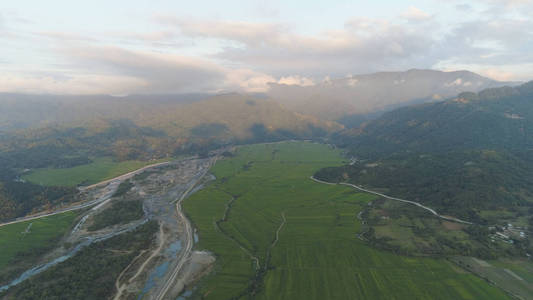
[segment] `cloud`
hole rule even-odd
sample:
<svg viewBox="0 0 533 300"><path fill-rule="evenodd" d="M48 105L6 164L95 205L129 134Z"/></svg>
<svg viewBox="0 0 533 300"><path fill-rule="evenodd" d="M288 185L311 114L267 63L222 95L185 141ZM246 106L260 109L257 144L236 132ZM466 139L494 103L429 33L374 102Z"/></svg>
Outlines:
<svg viewBox="0 0 533 300"><path fill-rule="evenodd" d="M464 12L471 12L473 11L473 7L470 5L466 3L461 3L463 4L458 4L454 7L458 10Z"/></svg>
<svg viewBox="0 0 533 300"><path fill-rule="evenodd" d="M471 63L493 65L499 65L522 63L527 63L533 61L533 53L527 49L533 49L533 20L527 19L515 19L504 18L496 20L492 19L471 21L460 24L444 41L442 51L450 54L451 60L455 63L466 62Z"/></svg>
<svg viewBox="0 0 533 300"><path fill-rule="evenodd" d="M405 12L401 14L402 17L410 21L425 21L431 19L432 17L430 14L416 7L412 6L410 6Z"/></svg>
<svg viewBox="0 0 533 300"><path fill-rule="evenodd" d="M279 84L292 85L307 86L311 86L315 84L312 79L304 77L297 75L291 75L293 76L288 76L280 78L277 82Z"/></svg>
<svg viewBox="0 0 533 300"><path fill-rule="evenodd" d="M268 83L275 82L276 80L275 78L269 75L258 72L248 69L236 69L234 70L228 70L225 79L224 84L220 91L227 90L234 90L250 92L264 92L268 90Z"/></svg>
<svg viewBox="0 0 533 300"><path fill-rule="evenodd" d="M148 86L148 82L138 78L124 76L92 74L89 75L77 74L63 78L59 78L53 74L36 76L31 74L4 74L0 76L0 92L8 92L33 93L39 94L43 93L52 94L117 94L115 95L134 93L137 91L141 91Z"/></svg>
<svg viewBox="0 0 533 300"><path fill-rule="evenodd" d="M224 39L242 42L246 44L254 44L262 42L260 41L279 42L280 35L287 30L283 25L266 23L254 23L239 21L215 21L207 20L185 19L176 18L172 16L158 16L154 18L162 24L172 25L178 27L184 35L194 37L213 38Z"/></svg>
<svg viewBox="0 0 533 300"><path fill-rule="evenodd" d="M506 71L499 69L486 68L484 69L479 70L479 73L487 77L492 78L496 80L503 81L512 81L516 75L511 72Z"/></svg>
<svg viewBox="0 0 533 300"><path fill-rule="evenodd" d="M478 1L486 3L499 5L503 5L508 7L525 5L529 4L533 4L533 1L531 0L478 0Z"/></svg>
<svg viewBox="0 0 533 300"><path fill-rule="evenodd" d="M446 19L412 6L401 14L389 19L356 17L345 20L343 26L336 28L323 28L320 32L297 31L298 27L287 23L193 18L159 15L152 18L149 31L109 31L84 35L79 32L59 32L47 30L25 32L26 26L19 26L15 32L20 38L10 40L11 49L29 49L19 55L16 50L7 51L2 59L10 64L3 67L0 85L4 91L11 87L22 90L23 82L27 82L30 91L37 91L40 85L45 92L55 91L73 93L76 89L85 94L93 87L95 92L124 93L153 93L239 91L261 92L267 89L269 83L293 85L312 85L326 78L338 78L350 74L360 74L381 71L398 71L414 68L469 69L487 74L494 78L523 79L530 73L524 66L530 66L533 61L533 19L528 5L533 4L533 0L478 0L474 3L457 0L449 5L467 13L453 19ZM0 14L0 38L7 40L8 31L5 22L13 23L12 16ZM48 73L36 74L33 69L46 69ZM43 64L34 68L34 62ZM34 61L25 62L28 56ZM353 80L352 85L361 84Z"/></svg>
<svg viewBox="0 0 533 300"><path fill-rule="evenodd" d="M43 37L61 41L74 41L93 42L97 41L96 39L80 34L67 32L47 31L42 31L40 32L36 32L35 34L40 36Z"/></svg>
<svg viewBox="0 0 533 300"><path fill-rule="evenodd" d="M172 54L128 50L117 47L82 47L64 49L63 53L73 62L78 69L84 69L96 73L105 73L138 78L148 83L147 89L152 92L203 91L218 87L223 81L225 76L224 68L204 59Z"/></svg>
<svg viewBox="0 0 533 300"><path fill-rule="evenodd" d="M425 54L434 42L420 29L381 20L361 18L348 20L343 29L326 31L313 36L294 33L287 25L272 23L259 23L236 21L202 20L181 19L167 16L158 18L158 22L177 27L185 35L191 38L221 40L225 42L213 58L242 66L280 77L290 74L299 74L314 77L322 77L329 74L336 76L343 74L368 72L378 69L420 67L429 67L424 59Z"/></svg>
<svg viewBox="0 0 533 300"><path fill-rule="evenodd" d="M265 17L271 18L272 17L277 17L281 14L278 8L273 6L271 1L266 0L262 0L260 1L254 1L253 4L253 9L254 13L260 16Z"/></svg>
<svg viewBox="0 0 533 300"><path fill-rule="evenodd" d="M60 51L67 59L69 68L74 71L67 73L50 71L9 74L0 76L0 91L35 93L80 94L92 94L96 93L115 94L147 93L223 92L233 91L248 92L263 92L267 90L269 82L278 81L273 77L263 73L243 68L227 68L208 60L187 56L150 52L128 50L117 47L67 47Z"/></svg>

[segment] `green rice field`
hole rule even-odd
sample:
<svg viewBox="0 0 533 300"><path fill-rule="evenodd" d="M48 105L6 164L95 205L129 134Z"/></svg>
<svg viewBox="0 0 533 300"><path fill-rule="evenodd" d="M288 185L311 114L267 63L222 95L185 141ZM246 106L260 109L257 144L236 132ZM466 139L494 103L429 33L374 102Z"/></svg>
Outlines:
<svg viewBox="0 0 533 300"><path fill-rule="evenodd" d="M0 227L0 270L7 266L14 257L23 253L30 255L35 254L36 249L45 249L54 246L57 242L71 227L77 215L77 212L66 212L64 213L24 222L4 226Z"/></svg>
<svg viewBox="0 0 533 300"><path fill-rule="evenodd" d="M35 169L22 178L33 183L45 186L76 186L82 183L88 185L116 177L121 175L138 169L151 164L164 161L165 160L151 161L139 161L133 160L129 161L117 162L113 161L110 157L95 158L91 164L82 165L70 168L65 168L57 169L51 168Z"/></svg>
<svg viewBox="0 0 533 300"><path fill-rule="evenodd" d="M218 258L212 272L199 283L192 298L219 299L466 299L508 299L507 295L501 290L444 259L406 257L373 249L357 237L360 225L356 214L376 196L358 192L346 186L326 185L312 181L309 177L321 167L338 165L343 162L340 153L326 145L302 142L287 142L274 144L262 144L239 147L234 157L218 161L212 170L217 179L204 189L194 194L184 202L184 209L198 230L200 240L195 248L210 251Z"/></svg>

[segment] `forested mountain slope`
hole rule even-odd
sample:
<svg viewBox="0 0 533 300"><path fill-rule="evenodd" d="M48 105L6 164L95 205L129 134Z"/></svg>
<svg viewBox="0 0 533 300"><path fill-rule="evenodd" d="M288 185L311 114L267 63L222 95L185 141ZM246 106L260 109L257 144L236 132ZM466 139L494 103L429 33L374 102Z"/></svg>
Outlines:
<svg viewBox="0 0 533 300"><path fill-rule="evenodd" d="M451 100L442 102L400 108L384 115L378 119L369 123L359 131L346 131L337 141L354 149L384 152L396 152L400 151L419 152L429 151L441 152L456 149L501 149L522 151L533 148L533 81L517 87L507 87L484 90L477 94L473 93L463 93Z"/></svg>
<svg viewBox="0 0 533 300"><path fill-rule="evenodd" d="M428 204L442 212L466 218L472 221L483 223L487 221L485 210L501 211L510 209L515 216L523 215L533 203L533 94L533 82L519 86L485 90L479 93L464 93L449 101L401 108L384 115L358 131L350 130L336 136L335 141L345 148L360 161L352 165L339 168L326 168L317 173L318 178L333 181L347 181L376 188L387 188L391 194Z"/></svg>

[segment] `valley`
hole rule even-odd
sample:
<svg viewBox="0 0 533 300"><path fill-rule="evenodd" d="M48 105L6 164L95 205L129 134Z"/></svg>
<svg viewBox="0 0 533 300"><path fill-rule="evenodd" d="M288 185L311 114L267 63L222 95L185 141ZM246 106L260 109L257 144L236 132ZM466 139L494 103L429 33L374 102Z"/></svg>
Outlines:
<svg viewBox="0 0 533 300"><path fill-rule="evenodd" d="M309 176L323 166L342 164L342 158L337 150L329 149L326 145L296 142L246 146L238 148L235 157L218 162L212 170L217 180L185 201L184 207L198 231L200 238L197 249L213 251L217 259L213 272L192 289L192 298L217 299L243 298L252 297L259 299L281 299L366 298L384 299L443 298L466 299L470 298L503 299L507 297L504 293L477 277L459 269L452 263L442 258L407 257L372 248L358 238L362 226L357 218L358 213L378 198L374 195L358 192L349 187L338 185L325 185L309 180Z"/></svg>
<svg viewBox="0 0 533 300"><path fill-rule="evenodd" d="M201 1L47 1L3 1L0 10L0 283L0 300L455 300L533 300L533 0L425 1L267 1L263 0Z"/></svg>
<svg viewBox="0 0 533 300"><path fill-rule="evenodd" d="M121 266L121 275L116 284L117 291L107 290L117 299L127 298L132 293L156 295L159 299L181 292L173 283L179 281L187 282L188 278L197 274L210 265L211 257L206 253L191 252L194 241L192 229L180 208L181 201L201 183L217 155L211 159L186 159L165 163L156 164L83 189L81 193L88 200L77 208L81 213L66 212L62 211L47 217L34 217L30 220L7 225L2 228L8 238L14 238L16 246L21 235L28 234L31 238L38 234L41 222L50 218L63 218L68 215L72 215L71 222L76 219L75 223L63 223L58 225L69 231L52 237L59 247L55 248L51 245L32 260L26 258L23 265L7 274L2 271L2 275L11 277L25 267L29 270L2 288L7 299L23 297L29 293L40 292L39 286L28 286L28 282L33 281L32 277L45 278L50 274L59 272L61 278L67 278L74 275L68 271L71 264L80 263L78 258L88 251L98 253L94 246L109 243L113 244L124 235L133 234L151 224L148 228L159 227L159 232L150 233L151 237L145 240L144 248L133 250L119 250L137 254L133 257L129 255L131 263ZM157 276L167 281L151 286L145 283L153 271L165 265L165 271ZM35 229L20 234L14 230L35 221ZM136 213L123 204L142 203L140 214ZM152 249L146 242L154 239L159 240L159 247ZM77 289L72 286L67 285L60 288L70 292ZM13 264L13 258L5 257L5 263ZM27 267L32 262L37 263L37 267ZM125 213L133 216L126 219L123 217ZM111 259L102 253L102 259ZM20 253L21 249L13 249Z"/></svg>
<svg viewBox="0 0 533 300"><path fill-rule="evenodd" d="M462 94L453 99L401 108L367 121L358 130L291 112L269 101L231 95L185 104L158 103L152 112L162 124L104 120L104 128L90 120L88 128L22 129L19 137L0 140L0 159L6 167L0 171L1 244L0 295L4 299L25 299L62 297L120 299L340 299L530 299L531 275L531 175L529 106L530 84ZM164 109L185 109L193 114L205 107L205 121L217 110L225 111L218 122L201 123L184 117L175 132ZM482 129L487 120L498 120L494 137ZM249 113L260 115L262 123L254 123L254 117L238 118ZM222 105L238 105L232 112ZM135 109L120 114L137 115Z"/></svg>
<svg viewBox="0 0 533 300"><path fill-rule="evenodd" d="M115 299L126 299L136 295L148 299L163 299L183 293L189 298L217 299L254 297L260 299L276 298L292 299L295 294L311 298L363 298L388 299L392 295L399 299L411 299L412 294L422 298L469 298L502 299L507 294L470 273L476 270L461 271L459 260L419 256L409 257L374 242L368 239L367 209L388 198L381 193L347 185L334 185L312 178L314 173L324 167L340 166L346 163L339 150L327 145L309 142L292 141L251 145L219 150L206 159L190 158L148 166L111 180L82 189L82 193L95 198L79 208L80 213L66 212L36 220L44 220L69 214L78 221L61 225L72 231L61 238L61 247L55 250L47 249L43 258L50 263L30 276L45 278L53 272L70 276L67 268L87 251L96 251L93 245L109 243L123 235L132 233L150 223L152 244L136 250L118 250L128 252L128 264L121 264L106 295ZM124 221L113 217L93 233L90 229L99 215L117 208L116 203L132 203L136 201L143 203L142 217ZM29 280L22 280L3 294L8 299L40 291L39 285L28 286ZM466 221L447 216L441 221L431 208L426 208L425 219L442 224L447 219L469 225ZM7 232L14 232L11 226L23 227L35 220L21 221L4 227ZM417 207L425 207L420 204L403 209L407 217ZM316 288L327 278L336 278L324 288ZM387 199L408 205L410 201ZM501 269L495 273L507 273Z"/></svg>

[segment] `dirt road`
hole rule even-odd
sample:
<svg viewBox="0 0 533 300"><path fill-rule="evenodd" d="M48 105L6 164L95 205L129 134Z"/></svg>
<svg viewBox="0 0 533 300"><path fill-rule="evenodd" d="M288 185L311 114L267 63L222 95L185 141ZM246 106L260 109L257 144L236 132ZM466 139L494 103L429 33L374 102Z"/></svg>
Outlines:
<svg viewBox="0 0 533 300"><path fill-rule="evenodd" d="M162 286L160 290L156 295L155 299L157 300L164 299L169 290L173 286L176 281L181 270L185 264L190 258L192 250L194 243L194 239L192 225L183 212L182 207L182 202L189 194L194 188L199 181L207 174L210 169L216 162L217 158L215 157L212 163L206 169L203 174L199 177L195 184L192 184L181 196L176 203L176 208L178 223L182 223L184 227L184 233L182 239L182 245L184 246L181 251L178 258L178 262L167 279Z"/></svg>

